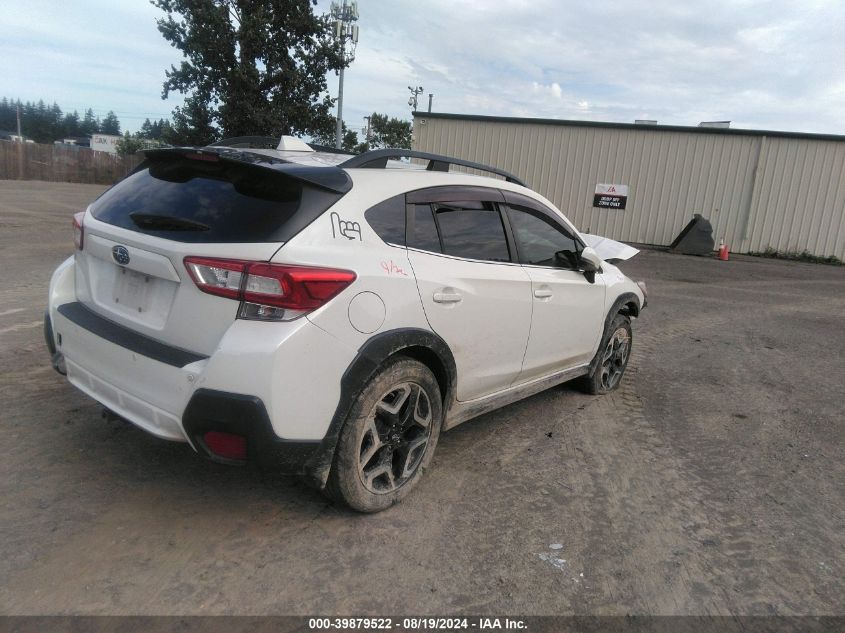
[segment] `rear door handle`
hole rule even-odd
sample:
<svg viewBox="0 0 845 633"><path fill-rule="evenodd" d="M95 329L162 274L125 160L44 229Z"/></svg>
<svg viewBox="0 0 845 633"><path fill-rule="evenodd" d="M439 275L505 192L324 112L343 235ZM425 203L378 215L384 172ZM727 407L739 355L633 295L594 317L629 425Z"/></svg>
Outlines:
<svg viewBox="0 0 845 633"><path fill-rule="evenodd" d="M461 301L462 297L459 293L453 292L435 292L433 295L433 301L439 303L457 303Z"/></svg>
<svg viewBox="0 0 845 633"><path fill-rule="evenodd" d="M550 298L553 294L551 290L547 289L536 289L533 294L537 298Z"/></svg>

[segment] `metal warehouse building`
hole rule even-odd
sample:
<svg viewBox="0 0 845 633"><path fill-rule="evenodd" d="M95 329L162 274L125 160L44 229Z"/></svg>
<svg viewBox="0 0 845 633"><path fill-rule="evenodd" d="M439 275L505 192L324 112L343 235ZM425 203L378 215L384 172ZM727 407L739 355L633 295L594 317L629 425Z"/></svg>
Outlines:
<svg viewBox="0 0 845 633"><path fill-rule="evenodd" d="M581 230L628 242L668 246L696 212L711 221L716 245L722 237L732 252L757 252L772 248L782 253L802 252L845 259L845 136L761 131L754 130L495 117L416 112L414 116L414 149L459 157L502 168L517 175L559 207ZM598 185L609 185L628 194L623 209L599 207Z"/></svg>

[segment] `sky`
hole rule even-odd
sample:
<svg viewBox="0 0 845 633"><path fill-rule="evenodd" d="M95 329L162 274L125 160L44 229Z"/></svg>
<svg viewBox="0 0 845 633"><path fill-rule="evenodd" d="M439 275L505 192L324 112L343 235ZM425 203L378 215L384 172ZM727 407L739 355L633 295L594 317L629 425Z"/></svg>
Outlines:
<svg viewBox="0 0 845 633"><path fill-rule="evenodd" d="M592 0L585 2L554 0L359 0L360 37L355 60L345 73L344 118L352 129L360 129L365 115L374 111L410 119L408 86L423 86L419 109L427 108L429 92L434 94L433 111L455 113L626 122L650 118L663 124L694 125L701 121L730 120L732 127L845 134L845 2L841 0L709 0ZM76 0L72 2L0 0L0 96L58 103L65 111L90 107L101 116L114 109L124 130L136 131L146 118L167 118L181 99L178 94L165 101L160 98L165 69L182 58L160 35L154 20L164 14L144 0ZM337 95L337 76L331 72L327 84L332 97ZM328 11L329 0L320 0L316 11Z"/></svg>

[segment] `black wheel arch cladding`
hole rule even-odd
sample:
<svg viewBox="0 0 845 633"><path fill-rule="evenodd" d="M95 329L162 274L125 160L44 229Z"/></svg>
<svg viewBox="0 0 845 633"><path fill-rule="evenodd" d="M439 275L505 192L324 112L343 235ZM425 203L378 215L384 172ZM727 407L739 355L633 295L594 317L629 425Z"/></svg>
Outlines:
<svg viewBox="0 0 845 633"><path fill-rule="evenodd" d="M444 340L432 332L415 328L401 328L383 332L372 337L359 349L356 357L341 377L341 393L337 408L330 423L329 428L319 447L305 465L304 473L309 482L321 489L325 487L331 468L341 430L355 400L363 389L388 359L398 354L404 355L419 361L431 369L440 386L443 403L443 411L445 415L454 397L456 386L457 372L453 354Z"/></svg>

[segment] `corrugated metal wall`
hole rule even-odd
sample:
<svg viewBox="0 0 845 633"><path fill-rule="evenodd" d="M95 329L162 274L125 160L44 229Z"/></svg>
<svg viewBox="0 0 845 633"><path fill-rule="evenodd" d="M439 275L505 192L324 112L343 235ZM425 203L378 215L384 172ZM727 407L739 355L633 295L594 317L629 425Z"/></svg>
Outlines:
<svg viewBox="0 0 845 633"><path fill-rule="evenodd" d="M711 220L717 244L722 236L733 252L763 251L770 247L783 252L807 251L815 255L845 257L845 142L812 139L630 128L597 127L543 123L439 118L418 113L415 119L413 148L458 157L501 167L525 179L530 186L556 204L581 230L629 242L668 245L696 212ZM626 210L592 208L594 190L597 183L628 184L629 194Z"/></svg>

